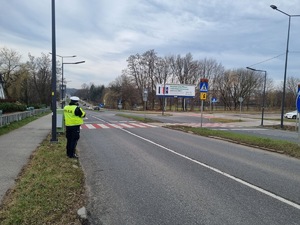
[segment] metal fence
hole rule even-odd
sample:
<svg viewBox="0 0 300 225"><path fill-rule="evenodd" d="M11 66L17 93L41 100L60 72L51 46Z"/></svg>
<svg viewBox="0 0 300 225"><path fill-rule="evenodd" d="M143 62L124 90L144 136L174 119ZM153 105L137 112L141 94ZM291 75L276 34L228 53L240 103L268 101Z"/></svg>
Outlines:
<svg viewBox="0 0 300 225"><path fill-rule="evenodd" d="M49 112L50 109L48 108L44 108L46 109L35 109L23 112L14 113L8 114L1 114L0 112L0 127L7 125L13 122L22 120L28 117L29 117L43 113L48 112Z"/></svg>

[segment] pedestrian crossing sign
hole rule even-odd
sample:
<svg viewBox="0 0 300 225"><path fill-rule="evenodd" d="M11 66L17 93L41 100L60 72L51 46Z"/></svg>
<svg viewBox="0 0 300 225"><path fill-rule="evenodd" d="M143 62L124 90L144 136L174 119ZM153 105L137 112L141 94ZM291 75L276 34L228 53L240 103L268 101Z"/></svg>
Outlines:
<svg viewBox="0 0 300 225"><path fill-rule="evenodd" d="M199 89L200 87L200 92L208 92L208 79L202 79L200 80L200 84Z"/></svg>

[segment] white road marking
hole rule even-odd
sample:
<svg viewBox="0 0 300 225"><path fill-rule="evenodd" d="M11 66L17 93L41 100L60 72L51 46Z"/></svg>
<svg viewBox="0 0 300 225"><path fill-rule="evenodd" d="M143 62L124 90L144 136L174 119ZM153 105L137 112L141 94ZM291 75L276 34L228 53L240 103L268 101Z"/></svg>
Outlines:
<svg viewBox="0 0 300 225"><path fill-rule="evenodd" d="M116 128L121 129L123 127L116 125L118 124L114 124L110 123L108 125L113 127Z"/></svg>
<svg viewBox="0 0 300 225"><path fill-rule="evenodd" d="M107 129L105 128L110 128L104 124L96 124L102 128Z"/></svg>
<svg viewBox="0 0 300 225"><path fill-rule="evenodd" d="M143 140L157 146L174 154L202 166L215 172L231 179L235 181L253 189L264 194L282 202L298 209L300 209L300 205L286 199L268 191L264 189L254 185L227 173L220 170L216 168L210 166L204 163L202 163L185 155L184 155L166 147L155 142L140 136L131 132L127 130L122 129L123 131L127 133Z"/></svg>
<svg viewBox="0 0 300 225"><path fill-rule="evenodd" d="M96 129L96 127L95 127L91 124L84 124L90 129Z"/></svg>
<svg viewBox="0 0 300 225"><path fill-rule="evenodd" d="M120 123L121 126L127 128L133 128L135 127L128 124L124 123Z"/></svg>
<svg viewBox="0 0 300 225"><path fill-rule="evenodd" d="M137 123L128 123L131 125L135 127L145 128L145 126Z"/></svg>

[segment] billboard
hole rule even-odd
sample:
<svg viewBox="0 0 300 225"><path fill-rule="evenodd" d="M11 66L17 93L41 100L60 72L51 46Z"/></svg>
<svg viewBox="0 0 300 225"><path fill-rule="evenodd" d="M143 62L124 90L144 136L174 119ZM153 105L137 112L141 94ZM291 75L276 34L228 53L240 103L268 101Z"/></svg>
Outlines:
<svg viewBox="0 0 300 225"><path fill-rule="evenodd" d="M177 84L157 84L156 87L156 96L161 97L187 97L191 98L195 97L195 85Z"/></svg>

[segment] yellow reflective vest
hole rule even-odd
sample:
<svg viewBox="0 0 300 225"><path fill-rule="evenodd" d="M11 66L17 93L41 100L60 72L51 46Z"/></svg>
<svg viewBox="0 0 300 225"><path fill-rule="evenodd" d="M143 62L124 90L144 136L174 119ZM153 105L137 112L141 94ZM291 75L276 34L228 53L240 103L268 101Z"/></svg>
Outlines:
<svg viewBox="0 0 300 225"><path fill-rule="evenodd" d="M64 107L64 113L65 125L68 126L74 126L83 124L83 119L81 118L85 117L85 113L81 108L76 105L68 105ZM81 116L77 115L75 115L75 111L77 107L81 111L82 115Z"/></svg>

